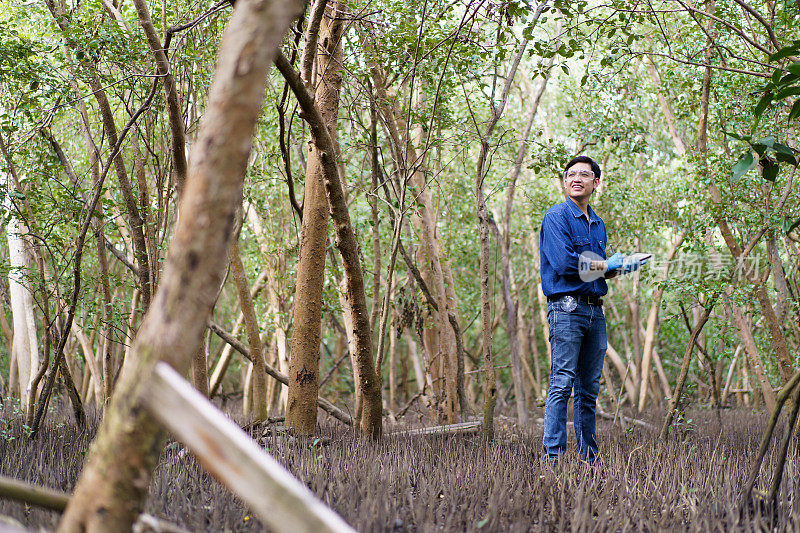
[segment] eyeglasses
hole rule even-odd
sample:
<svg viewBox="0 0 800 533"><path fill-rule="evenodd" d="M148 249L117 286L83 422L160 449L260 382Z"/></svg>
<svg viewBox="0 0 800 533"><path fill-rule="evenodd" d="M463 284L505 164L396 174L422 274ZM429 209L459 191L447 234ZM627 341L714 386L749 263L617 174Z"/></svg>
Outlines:
<svg viewBox="0 0 800 533"><path fill-rule="evenodd" d="M585 170L579 170L581 171L574 170L570 170L566 175L566 179L573 179L580 178L586 180L594 177L594 172Z"/></svg>

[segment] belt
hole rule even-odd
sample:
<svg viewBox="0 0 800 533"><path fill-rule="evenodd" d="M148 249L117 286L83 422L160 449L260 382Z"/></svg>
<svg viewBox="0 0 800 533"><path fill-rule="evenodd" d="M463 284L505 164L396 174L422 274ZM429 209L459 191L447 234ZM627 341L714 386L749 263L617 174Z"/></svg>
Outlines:
<svg viewBox="0 0 800 533"><path fill-rule="evenodd" d="M593 306L603 306L603 299L600 297L588 295L580 294L562 294L555 297L548 297L548 301L552 301L555 302L566 296L570 296L581 302L583 302Z"/></svg>

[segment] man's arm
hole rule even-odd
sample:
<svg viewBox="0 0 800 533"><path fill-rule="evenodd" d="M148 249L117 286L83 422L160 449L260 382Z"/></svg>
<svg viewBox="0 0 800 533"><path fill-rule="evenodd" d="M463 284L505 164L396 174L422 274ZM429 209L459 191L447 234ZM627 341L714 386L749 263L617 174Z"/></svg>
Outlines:
<svg viewBox="0 0 800 533"><path fill-rule="evenodd" d="M541 253L556 273L562 276L569 275L579 275L579 254L575 252L568 225L561 216L550 213L546 213L543 220L541 230Z"/></svg>

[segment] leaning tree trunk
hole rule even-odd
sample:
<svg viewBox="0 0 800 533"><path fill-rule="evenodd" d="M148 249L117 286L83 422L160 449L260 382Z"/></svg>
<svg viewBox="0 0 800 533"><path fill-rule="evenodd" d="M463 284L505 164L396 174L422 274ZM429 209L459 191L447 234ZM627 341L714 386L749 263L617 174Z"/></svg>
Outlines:
<svg viewBox="0 0 800 533"><path fill-rule="evenodd" d="M215 79L210 91L207 110L202 122L190 173L181 203L181 216L176 228L158 293L143 321L130 356L126 361L114 397L89 454L86 465L59 527L60 531L128 531L142 509L150 478L163 443L164 432L142 406L141 395L157 362L166 361L181 372L187 372L192 355L199 345L225 269L236 209L241 203L243 182L253 135L265 93L267 68L276 51L282 36L302 7L298 1L239 0L223 38Z"/></svg>
<svg viewBox="0 0 800 533"><path fill-rule="evenodd" d="M264 422L267 418L266 379L264 353L253 301L250 295L250 288L242 260L238 243L234 242L231 247L230 256L230 267L237 291L247 333L251 357L253 361L252 404L254 408L250 411L254 423Z"/></svg>
<svg viewBox="0 0 800 533"><path fill-rule="evenodd" d="M651 306L648 315L642 355L642 366L640 392L638 407L640 413L644 409L647 398L648 382L651 359L653 355L658 326L658 317L661 301L664 291L663 285L659 285L655 290L651 298ZM678 236L676 240L673 244L667 256L663 272L661 274L659 281L663 283L668 279L669 267L676 254L683 242L690 228L685 228Z"/></svg>
<svg viewBox="0 0 800 533"><path fill-rule="evenodd" d="M187 169L187 164L185 150L185 128L181 108L181 101L177 91L174 73L171 67L168 57L154 26L147 4L145 0L133 0L140 23L145 33L149 47L155 58L158 72L163 80L168 112L172 143L172 155L176 178L176 187L179 198L184 188Z"/></svg>

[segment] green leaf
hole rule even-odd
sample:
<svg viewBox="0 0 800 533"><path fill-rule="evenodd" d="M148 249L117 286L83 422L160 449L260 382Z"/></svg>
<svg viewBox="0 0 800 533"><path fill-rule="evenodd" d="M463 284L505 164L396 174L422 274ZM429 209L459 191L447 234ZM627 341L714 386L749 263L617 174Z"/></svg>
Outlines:
<svg viewBox="0 0 800 533"><path fill-rule="evenodd" d="M788 121L790 122L800 116L800 99L799 99L795 101L794 105L793 105L788 117Z"/></svg>
<svg viewBox="0 0 800 533"><path fill-rule="evenodd" d="M769 136L758 139L756 142L757 144L761 144L767 147L768 148L773 148L776 140L775 137Z"/></svg>
<svg viewBox="0 0 800 533"><path fill-rule="evenodd" d="M761 157L763 157L768 149L772 149L775 141L775 137L764 137L751 144L756 153Z"/></svg>
<svg viewBox="0 0 800 533"><path fill-rule="evenodd" d="M794 153L794 152L790 147L780 143L775 142L772 147L776 152L777 153L790 154L790 155Z"/></svg>
<svg viewBox="0 0 800 533"><path fill-rule="evenodd" d="M776 68L773 72L772 77L772 83L776 85L779 81L784 71L780 68Z"/></svg>
<svg viewBox="0 0 800 533"><path fill-rule="evenodd" d="M755 160L752 153L748 151L740 157L740 158L734 166L732 170L732 180L736 181L753 167L755 163Z"/></svg>
<svg viewBox="0 0 800 533"><path fill-rule="evenodd" d="M795 74L796 75L800 75L800 62L795 62L788 66L787 70L791 73Z"/></svg>
<svg viewBox="0 0 800 533"><path fill-rule="evenodd" d="M762 167L762 178L768 181L774 182L779 172L779 164L771 159L769 158L763 158L758 162Z"/></svg>
<svg viewBox="0 0 800 533"><path fill-rule="evenodd" d="M793 83L800 79L800 75L799 74L795 74L790 72L783 77L778 84L778 85L783 86Z"/></svg>
<svg viewBox="0 0 800 533"><path fill-rule="evenodd" d="M752 137L748 135L740 135L733 132L731 132L723 130L723 134L724 133L728 136L734 138L738 140L743 141L750 143Z"/></svg>
<svg viewBox="0 0 800 533"><path fill-rule="evenodd" d="M782 100L790 96L800 95L800 87L788 87L778 92L775 96L775 100Z"/></svg>
<svg viewBox="0 0 800 533"><path fill-rule="evenodd" d="M796 41L792 45L788 45L769 57L769 62L774 62L794 54L800 51L800 42Z"/></svg>
<svg viewBox="0 0 800 533"><path fill-rule="evenodd" d="M789 164L793 166L797 166L797 162L796 158L792 155L779 152L774 155L778 161Z"/></svg>
<svg viewBox="0 0 800 533"><path fill-rule="evenodd" d="M773 96L771 91L767 91L762 97L757 104L754 110L754 114L756 119L755 124L757 125L766 109L772 101Z"/></svg>
<svg viewBox="0 0 800 533"><path fill-rule="evenodd" d="M799 217L796 221L791 224L789 224L789 219L785 219L785 223L787 227L786 226L785 231L787 234L789 233L799 226L800 226L800 219Z"/></svg>

